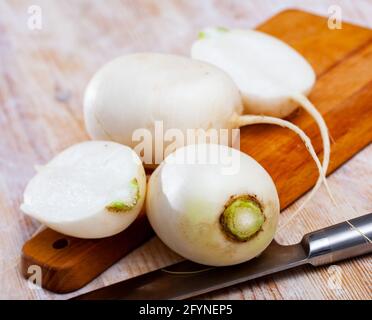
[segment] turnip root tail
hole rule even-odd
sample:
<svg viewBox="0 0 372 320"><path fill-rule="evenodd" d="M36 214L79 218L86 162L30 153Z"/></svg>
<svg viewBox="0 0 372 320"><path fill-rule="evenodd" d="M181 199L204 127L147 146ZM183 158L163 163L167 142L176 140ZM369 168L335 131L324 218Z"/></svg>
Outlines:
<svg viewBox="0 0 372 320"><path fill-rule="evenodd" d="M99 119L96 113L97 112L92 113L94 114L94 118L96 121L96 123L98 126L106 136L105 140L106 139L111 141L115 141L115 139L113 139L113 138L104 127L102 123Z"/></svg>
<svg viewBox="0 0 372 320"><path fill-rule="evenodd" d="M317 124L319 128L322 140L323 146L323 159L322 166L325 174L327 173L330 157L330 141L328 129L323 117L315 107L304 94L291 94L290 96L292 100L299 104L302 107L312 116L314 120Z"/></svg>
<svg viewBox="0 0 372 320"><path fill-rule="evenodd" d="M317 124L319 128L322 140L323 146L323 157L322 166L324 174L326 175L328 168L330 157L330 141L328 129L325 122L323 117L315 107L304 94L291 94L290 96L292 100L299 104L302 107L312 116L314 120ZM300 206L295 213L299 212L305 207L307 203L317 191L320 188L322 181L318 180L311 192L309 196ZM337 203L331 193L329 189L327 189L328 192L333 204L337 206Z"/></svg>
<svg viewBox="0 0 372 320"><path fill-rule="evenodd" d="M319 177L313 189L309 195L299 209L293 214L291 219L293 219L303 207L314 195L317 190L321 184L323 182L331 199L335 202L331 192L326 181L325 172L320 162L314 149L310 139L299 127L288 121L278 118L267 116L259 115L241 115L238 119L237 123L239 127L247 125L258 124L271 124L278 125L282 127L287 128L293 131L301 138L314 161L318 169L319 173Z"/></svg>
<svg viewBox="0 0 372 320"><path fill-rule="evenodd" d="M310 193L304 201L300 206L294 213L279 229L280 230L290 223L301 211L307 203L307 202L311 200L314 195L319 188L322 182L323 182L330 197L335 207L338 207L338 204L333 196L331 191L326 180L324 167L327 167L329 162L329 151L328 154L328 160L324 161L323 159L323 167L322 167L313 147L310 139L300 128L288 121L273 117L266 116L248 115L241 115L237 121L237 125L240 127L247 125L258 124L273 124L281 126L289 129L297 133L305 145L313 159L318 169L319 173L319 177L314 187ZM360 229L356 227L347 220L346 222L355 230L363 236L368 242L372 243L371 239L368 238ZM326 131L328 137L327 127L326 127L323 119L321 118ZM321 117L317 110L309 102L311 106L315 109L315 113L317 113ZM329 140L327 139L325 140L328 141L328 149L329 147ZM327 146L327 143L324 145Z"/></svg>

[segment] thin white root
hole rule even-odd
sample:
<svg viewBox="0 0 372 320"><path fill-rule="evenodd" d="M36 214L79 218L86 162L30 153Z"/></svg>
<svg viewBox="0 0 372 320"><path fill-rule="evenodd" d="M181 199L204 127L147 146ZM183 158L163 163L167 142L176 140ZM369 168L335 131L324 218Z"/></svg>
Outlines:
<svg viewBox="0 0 372 320"><path fill-rule="evenodd" d="M46 229L46 226L43 224L41 224L34 232L31 237L33 237L38 234L45 229Z"/></svg>
<svg viewBox="0 0 372 320"><path fill-rule="evenodd" d="M372 243L372 240L368 238L368 236L363 233L360 229L356 227L348 220L346 220L346 222L349 226L360 234L364 238L370 243Z"/></svg>
<svg viewBox="0 0 372 320"><path fill-rule="evenodd" d="M281 126L289 129L297 133L304 143L309 152L317 166L319 173L319 177L314 187L310 193L299 208L291 216L278 230L279 231L289 224L301 211L307 202L314 196L316 192L319 188L322 182L323 182L330 197L335 206L338 207L338 203L334 198L327 183L325 175L324 166L324 162L322 167L313 147L310 139L300 128L288 121L278 118L266 116L248 115L243 115L238 118L237 123L239 127L246 126L244 125L261 124L265 123L268 124L273 124ZM353 225L350 221L346 220L346 223L353 229L363 236L368 242L372 242L361 230ZM328 161L326 162L326 166L328 166L329 156L328 157Z"/></svg>
<svg viewBox="0 0 372 320"><path fill-rule="evenodd" d="M317 124L321 135L323 146L323 159L322 164L324 172L327 173L327 171L330 159L330 139L328 129L323 117L315 107L304 94L291 94L291 99L297 103L302 107L312 116L314 120Z"/></svg>
<svg viewBox="0 0 372 320"><path fill-rule="evenodd" d="M102 123L99 119L95 111L94 113L94 117L96 121L96 122L105 135L107 136L109 140L114 141L116 141L113 138L105 129Z"/></svg>
<svg viewBox="0 0 372 320"><path fill-rule="evenodd" d="M345 221L348 225L362 236L367 242L372 243L372 240L357 227L352 224L349 220L345 220ZM292 217L290 217L284 224L280 226L277 231L278 232L288 225L292 220ZM336 206L337 209L340 210L341 210L340 206ZM350 204L350 207L353 211L353 208ZM343 199L346 200L347 202L347 199Z"/></svg>
<svg viewBox="0 0 372 320"><path fill-rule="evenodd" d="M314 149L310 139L299 127L288 121L279 118L267 116L259 115L241 115L238 119L238 126L241 127L246 125L259 124L271 124L278 125L282 127L287 128L293 131L301 138L314 161L317 167L319 172L319 176L317 181L314 187L302 205L296 211L291 217L285 224L282 228L286 225L293 219L297 216L307 202L311 200L317 190L323 182L331 198L335 202L327 183L324 170L320 162Z"/></svg>
<svg viewBox="0 0 372 320"><path fill-rule="evenodd" d="M160 270L163 270L161 271L171 274L178 275L182 275L195 274L200 273L214 269L216 268L214 267L209 267L200 270L192 271L171 271L164 268Z"/></svg>
<svg viewBox="0 0 372 320"><path fill-rule="evenodd" d="M291 99L300 105L312 116L314 120L318 125L322 140L323 146L323 157L322 166L324 174L326 175L330 159L330 139L328 129L323 117L315 107L308 99L305 95L301 94L290 94ZM295 215L305 207L310 199L311 199L321 186L322 182L321 180L318 180L309 195L295 212L294 215ZM337 203L332 194L326 183L325 184L326 188L329 195L334 205L337 206ZM287 223L291 221L290 218Z"/></svg>

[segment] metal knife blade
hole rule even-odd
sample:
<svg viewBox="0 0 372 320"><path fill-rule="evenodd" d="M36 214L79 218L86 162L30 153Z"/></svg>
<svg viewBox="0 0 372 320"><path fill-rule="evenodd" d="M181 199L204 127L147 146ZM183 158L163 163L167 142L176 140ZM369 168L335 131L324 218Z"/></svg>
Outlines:
<svg viewBox="0 0 372 320"><path fill-rule="evenodd" d="M307 262L307 255L301 244L286 246L280 245L274 240L263 253L258 257L245 263L227 267L212 267L201 265L188 261L184 261L165 268L156 270L149 273L132 278L82 295L75 298L80 300L91 299L184 299L233 285L263 276L304 264Z"/></svg>

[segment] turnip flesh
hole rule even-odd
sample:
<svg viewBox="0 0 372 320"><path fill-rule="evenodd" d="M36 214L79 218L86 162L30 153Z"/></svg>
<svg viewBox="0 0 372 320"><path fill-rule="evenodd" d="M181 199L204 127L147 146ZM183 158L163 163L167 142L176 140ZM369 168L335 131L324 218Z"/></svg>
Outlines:
<svg viewBox="0 0 372 320"><path fill-rule="evenodd" d="M63 151L43 167L39 171L29 182L24 193L24 201L21 207L22 211L38 220L51 228L64 234L81 238L99 238L113 235L123 230L133 222L139 213L144 201L146 186L146 179L144 170L141 162L137 155L128 147L113 142L101 141L91 141L75 145Z"/></svg>
<svg viewBox="0 0 372 320"><path fill-rule="evenodd" d="M269 244L273 239L277 225L280 209L278 195L274 184L269 174L251 157L239 151L226 146L211 144L198 144L180 148L166 158L150 177L146 202L146 211L150 222L156 233L165 244L183 257L198 263L215 266L231 265L250 260L260 254ZM229 174L224 173L227 163L232 166L236 164L237 171ZM181 159L196 159L199 158L207 161L177 161Z"/></svg>
<svg viewBox="0 0 372 320"><path fill-rule="evenodd" d="M192 45L191 56L196 59L210 63L220 68L230 75L238 87L243 97L244 111L250 114L273 116L282 118L287 116L295 110L298 104L306 110L316 121L320 130L323 144L323 160L322 164L323 172L326 173L328 168L330 155L330 141L327 127L322 116L306 97L314 85L315 81L315 74L309 63L295 50L283 42L276 38L261 32L250 30L231 30L224 28L208 28L201 33L201 37ZM312 197L322 184L319 179L308 197L297 210L298 213Z"/></svg>

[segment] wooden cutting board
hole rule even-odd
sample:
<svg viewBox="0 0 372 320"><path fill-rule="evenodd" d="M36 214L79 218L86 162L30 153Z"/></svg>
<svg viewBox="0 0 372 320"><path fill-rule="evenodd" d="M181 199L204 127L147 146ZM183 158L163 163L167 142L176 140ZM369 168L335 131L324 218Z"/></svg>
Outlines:
<svg viewBox="0 0 372 320"><path fill-rule="evenodd" d="M332 30L327 27L327 19L296 10L287 10L277 15L257 28L281 39L296 49L311 63L318 77L316 85L309 98L324 116L332 138L331 155L329 174L372 141L372 31L367 29L343 23L341 29ZM42 268L42 287L55 292L64 293L77 290L89 282L118 260L150 238L153 234L145 215L141 214L137 221L126 230L115 236L103 239L84 240L66 236L49 229L44 230L25 243L22 254L22 271L25 278L29 276L29 266L38 265ZM294 134L283 128L266 125L244 127L241 132L241 150L249 154L262 164L271 175L278 189L282 210L314 186L317 176L317 169L299 138ZM318 154L322 151L321 139L316 124L306 113L301 110L290 116L289 120L300 126L310 137Z"/></svg>

